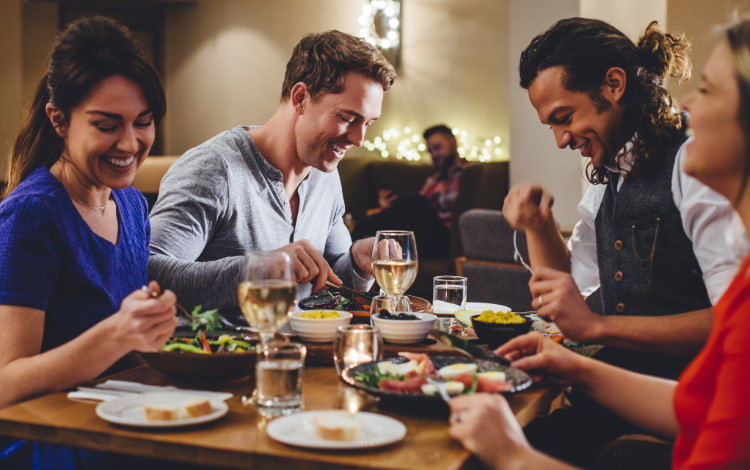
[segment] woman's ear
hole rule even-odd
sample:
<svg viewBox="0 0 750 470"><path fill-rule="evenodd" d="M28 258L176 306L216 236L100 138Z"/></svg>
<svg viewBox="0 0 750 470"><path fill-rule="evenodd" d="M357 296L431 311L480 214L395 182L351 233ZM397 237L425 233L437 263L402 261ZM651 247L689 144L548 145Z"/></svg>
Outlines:
<svg viewBox="0 0 750 470"><path fill-rule="evenodd" d="M613 102L619 102L625 92L627 84L627 76L625 70L619 67L611 67L606 71L601 88L602 94Z"/></svg>
<svg viewBox="0 0 750 470"><path fill-rule="evenodd" d="M58 108L51 103L47 103L45 108L46 114L57 134L61 137L66 137L67 126L64 123L64 113Z"/></svg>

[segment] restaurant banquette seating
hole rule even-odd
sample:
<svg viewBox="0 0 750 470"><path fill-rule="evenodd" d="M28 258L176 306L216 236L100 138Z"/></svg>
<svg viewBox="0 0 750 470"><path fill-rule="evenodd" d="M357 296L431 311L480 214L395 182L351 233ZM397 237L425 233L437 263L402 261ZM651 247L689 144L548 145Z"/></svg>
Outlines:
<svg viewBox="0 0 750 470"><path fill-rule="evenodd" d="M382 184L387 184L399 197L418 193L426 179L436 170L430 162L409 162L401 160L386 160L378 158L346 157L338 165L347 211L355 222L365 216L367 209L377 207L377 187ZM457 203L457 216L473 208L500 209L508 191L509 179L509 162L501 162L477 163L467 167L462 177L461 190ZM419 260L419 269L417 279L407 293L432 300L432 278L437 275L455 273L454 259L462 254L461 235L455 223L451 233L451 247L449 252L439 259Z"/></svg>
<svg viewBox="0 0 750 470"><path fill-rule="evenodd" d="M132 186L142 192L148 201L149 209L155 203L158 196L159 186L162 178L169 168L179 156L149 156L144 161L138 170L134 179Z"/></svg>
<svg viewBox="0 0 750 470"><path fill-rule="evenodd" d="M367 209L377 206L376 187L381 184L388 184L398 195L408 195L417 193L428 176L434 172L434 167L428 162L415 163L403 161L387 160L359 157L346 157L338 165L347 211L355 221L364 216ZM491 162L471 165L466 170L462 178L462 188L457 204L458 215L472 208L500 208L508 190L509 172L508 162ZM453 273L455 268L454 258L462 254L459 230L455 225L452 232L451 248L444 258L429 260L420 260L418 278L408 293L429 299L432 297L432 276ZM151 208L158 195L159 184L165 172L178 157L174 156L148 156L140 167L132 185L145 194Z"/></svg>
<svg viewBox="0 0 750 470"><path fill-rule="evenodd" d="M461 215L458 222L462 245L462 256L456 258L456 273L468 277L467 290L471 301L497 303L511 307L515 311L531 311L531 296L528 285L531 274L523 267L515 262L514 254L513 231L500 210L472 209ZM520 231L517 235L518 248L524 259L528 262L525 237Z"/></svg>

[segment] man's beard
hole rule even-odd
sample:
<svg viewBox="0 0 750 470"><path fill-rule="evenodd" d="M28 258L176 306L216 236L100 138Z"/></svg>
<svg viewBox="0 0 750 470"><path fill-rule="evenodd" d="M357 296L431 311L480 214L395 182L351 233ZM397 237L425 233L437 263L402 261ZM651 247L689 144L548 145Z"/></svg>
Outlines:
<svg viewBox="0 0 750 470"><path fill-rule="evenodd" d="M449 169L453 166L457 159L457 158L456 154L451 154L443 161L439 170L440 175L443 176L447 176L447 173Z"/></svg>

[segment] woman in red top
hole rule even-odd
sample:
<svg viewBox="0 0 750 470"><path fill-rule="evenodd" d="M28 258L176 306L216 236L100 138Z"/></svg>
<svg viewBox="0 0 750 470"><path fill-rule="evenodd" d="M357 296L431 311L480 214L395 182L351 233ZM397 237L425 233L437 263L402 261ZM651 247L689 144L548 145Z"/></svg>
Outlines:
<svg viewBox="0 0 750 470"><path fill-rule="evenodd" d="M750 469L750 258L747 259L730 286L714 308L714 322L711 334L703 349L677 382L643 375L617 368L572 352L554 342L534 333L519 337L497 349L496 353L511 359L514 367L532 371L563 385L574 385L605 406L647 431L674 440L673 469ZM689 126L695 137L688 149L685 171L729 199L742 220L746 233L750 233L750 81L750 20L746 20L726 30L726 37L715 49L702 75L702 86L685 100L684 107L690 113ZM571 468L567 465L535 450L528 444L505 399L499 395L478 394L462 396L451 401L451 434L485 463L494 468Z"/></svg>

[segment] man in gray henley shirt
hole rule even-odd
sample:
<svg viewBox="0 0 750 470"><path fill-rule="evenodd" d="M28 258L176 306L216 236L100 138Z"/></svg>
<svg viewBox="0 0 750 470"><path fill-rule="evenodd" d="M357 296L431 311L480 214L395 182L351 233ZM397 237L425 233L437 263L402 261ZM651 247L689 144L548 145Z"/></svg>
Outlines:
<svg viewBox="0 0 750 470"><path fill-rule="evenodd" d="M225 315L237 313L237 286L241 272L243 255L250 251L284 250L292 257L298 284L297 298L301 299L324 287L326 281L348 285L358 290L368 289L372 282L371 261L372 237L353 243L343 220L345 209L337 165L349 148L362 145L367 127L380 116L383 96L395 80L395 71L378 50L359 38L335 30L304 37L297 45L287 66L279 109L260 127L238 127L221 133L187 152L174 163L162 180L158 200L151 213L152 234L148 276L177 293L180 303L189 308L200 303L205 308L219 307Z"/></svg>

